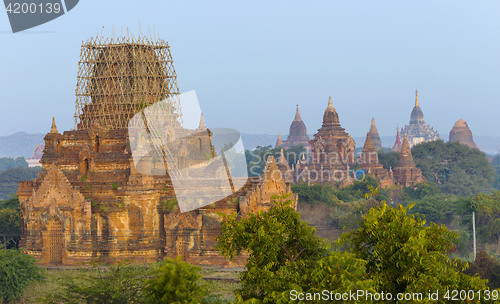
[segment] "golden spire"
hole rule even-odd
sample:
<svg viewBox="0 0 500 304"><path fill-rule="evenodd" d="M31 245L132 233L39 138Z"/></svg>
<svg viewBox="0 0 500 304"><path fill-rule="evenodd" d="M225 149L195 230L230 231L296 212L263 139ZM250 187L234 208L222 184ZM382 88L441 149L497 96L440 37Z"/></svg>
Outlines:
<svg viewBox="0 0 500 304"><path fill-rule="evenodd" d="M296 114L294 120L295 121L301 121L301 118L298 105L296 107Z"/></svg>
<svg viewBox="0 0 500 304"><path fill-rule="evenodd" d="M418 96L418 90L416 90L416 94L415 107L419 107Z"/></svg>
<svg viewBox="0 0 500 304"><path fill-rule="evenodd" d="M51 129L50 133L58 133L58 131L56 127L55 120L55 118L53 117Z"/></svg>
<svg viewBox="0 0 500 304"><path fill-rule="evenodd" d="M330 95L328 103L327 110L329 109L331 110L335 110L333 106L332 99Z"/></svg>

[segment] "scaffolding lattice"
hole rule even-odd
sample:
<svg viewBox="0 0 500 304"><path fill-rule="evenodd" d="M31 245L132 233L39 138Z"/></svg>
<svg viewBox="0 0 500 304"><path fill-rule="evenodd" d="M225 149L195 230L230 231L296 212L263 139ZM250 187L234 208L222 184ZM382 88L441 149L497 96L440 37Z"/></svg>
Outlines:
<svg viewBox="0 0 500 304"><path fill-rule="evenodd" d="M75 129L82 130L88 129L96 124L101 127L114 130L127 128L132 117L143 109L159 101L169 98L170 121L179 121L182 125L182 118L176 74L168 43L161 39L149 39L145 37L133 38L121 37L116 39L112 38L105 38L101 37L93 38L82 44L77 78L75 116Z"/></svg>

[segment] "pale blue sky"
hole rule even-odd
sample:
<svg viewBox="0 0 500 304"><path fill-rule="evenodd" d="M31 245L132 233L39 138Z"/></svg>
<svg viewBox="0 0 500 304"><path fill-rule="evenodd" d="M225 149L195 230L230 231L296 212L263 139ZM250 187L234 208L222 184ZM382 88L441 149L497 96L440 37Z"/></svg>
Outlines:
<svg viewBox="0 0 500 304"><path fill-rule="evenodd" d="M50 129L51 119L54 115L60 132L73 128L77 68L82 41L95 36L104 27L104 36L110 36L113 25L118 36L122 26L137 34L139 17L144 35L154 26L156 33L169 42L181 92L195 90L208 127L234 128L243 133L287 134L298 103L309 134L313 134L321 126L322 116L330 95L340 116L342 126L353 136L363 136L368 131L371 118L375 117L380 135L394 135L396 126L407 124L414 104L415 87L419 89L419 99L426 121L446 137L454 123L461 118L466 120L474 135L500 136L498 129L500 70L500 1L459 1L455 0L425 1L339 1L335 0L291 1L114 1L81 0L74 9L58 19L24 32L12 34L6 13L0 13L0 85L1 93L0 136L22 131L30 133L47 133Z"/></svg>

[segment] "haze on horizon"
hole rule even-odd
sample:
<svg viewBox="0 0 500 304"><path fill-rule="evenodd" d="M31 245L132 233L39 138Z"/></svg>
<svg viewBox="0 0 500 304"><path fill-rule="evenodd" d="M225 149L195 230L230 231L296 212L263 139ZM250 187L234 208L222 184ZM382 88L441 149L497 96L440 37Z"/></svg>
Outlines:
<svg viewBox="0 0 500 304"><path fill-rule="evenodd" d="M141 24L143 34L149 36L148 28L169 42L181 92L195 90L208 127L225 127L252 134L287 134L297 103L309 134L314 134L321 125L323 112L331 95L342 126L354 137L364 136L369 129L371 118L375 118L380 136L395 136L395 129L408 123L418 87L419 100L426 122L438 130L442 138L446 138L457 119L465 119L474 135L500 136L493 123L497 121L500 60L500 40L496 38L500 27L500 2L491 0L479 2L461 1L334 1L330 0L253 2L221 1L159 2L151 1L105 1L83 0L71 11L59 18L28 31L12 34L6 13L0 13L0 53L2 57L0 68L1 100L0 137L22 131L29 133L47 133L54 115L59 132L72 129L74 124L76 78L81 43L103 31L103 37L111 37L113 25L116 37L128 27L136 37L139 31L138 18Z"/></svg>

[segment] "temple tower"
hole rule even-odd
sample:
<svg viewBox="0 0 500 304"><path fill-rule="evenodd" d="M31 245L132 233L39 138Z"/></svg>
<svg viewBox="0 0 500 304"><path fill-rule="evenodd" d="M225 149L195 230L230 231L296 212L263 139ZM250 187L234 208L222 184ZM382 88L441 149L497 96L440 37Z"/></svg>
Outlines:
<svg viewBox="0 0 500 304"><path fill-rule="evenodd" d="M399 128L397 126L397 131L396 138L395 142L392 148L392 151L395 152L400 152L401 150L402 144L400 138L399 132Z"/></svg>
<svg viewBox="0 0 500 304"><path fill-rule="evenodd" d="M307 130L305 124L302 120L300 114L298 104L296 107L296 113L295 117L290 126L289 133L287 140L283 142L283 148L287 149L294 146L302 145L307 146L309 145L309 138L307 134Z"/></svg>
<svg viewBox="0 0 500 304"><path fill-rule="evenodd" d="M384 188L393 185L393 178L389 174L388 170L384 169L382 164L379 162L378 155L372 142L371 136L371 132L368 132L366 138L364 146L362 151L357 161L360 165L360 169L364 170L365 174L369 174L379 181L380 187Z"/></svg>
<svg viewBox="0 0 500 304"><path fill-rule="evenodd" d="M77 81L76 95L75 130L59 132L53 118L51 130L44 138L45 144L41 160L42 168L38 178L32 181L19 182L18 193L22 218L21 246L43 264L81 265L101 256L110 260L130 259L144 262L157 261L163 256L175 257L179 255L189 263L224 265L229 263L214 248L220 225L218 212L229 214L251 206L256 210L267 210L271 205L270 196L291 191L276 168L277 174L269 173L265 180L234 177L230 180L243 186L235 188L231 185L214 187L215 175L221 173L220 162L212 161L216 156L211 140L212 132L206 128L202 114L197 129L184 129L174 66L168 44L160 39L153 41L143 37L110 39L98 37L82 44ZM197 169L195 178L178 177L185 185L186 192L199 193L201 186L221 191L225 187L233 190L230 195L205 206L181 213L176 198L182 197L174 188L170 175L172 167L166 170L165 154L169 156L169 165L180 168L191 167ZM163 158L157 147L158 139L164 139L167 144L162 146ZM238 265L245 265L245 257L234 262ZM145 151L138 162L133 156ZM170 140L177 135L181 137L181 141ZM158 113L149 110L161 108Z"/></svg>
<svg viewBox="0 0 500 304"><path fill-rule="evenodd" d="M397 166L393 170L394 179L396 184L400 184L406 187L415 185L426 181L425 177L422 175L422 171L415 166L411 152L406 134L405 133L403 141L400 155L399 160Z"/></svg>
<svg viewBox="0 0 500 304"><path fill-rule="evenodd" d="M349 164L353 165L355 161L354 151L355 147L355 143L351 136L340 125L339 116L333 105L331 97L329 97L328 104L324 112L322 126L314 136L310 142L311 148L311 159L308 164L305 159L296 165L294 172L294 177L297 183L306 178L315 183L342 182L348 178ZM304 173L307 172L307 177Z"/></svg>
<svg viewBox="0 0 500 304"><path fill-rule="evenodd" d="M370 131L369 131L371 138L371 140L373 144L375 149L377 150L382 148L381 140L379 136L377 128L375 123L375 119L373 117L371 121Z"/></svg>
<svg viewBox="0 0 500 304"><path fill-rule="evenodd" d="M281 136L281 134L279 134L275 145L275 148L283 147L283 142Z"/></svg>
<svg viewBox="0 0 500 304"><path fill-rule="evenodd" d="M401 131L401 135L406 134L408 139L409 147L411 148L415 145L422 142L431 141L439 139L439 133L429 126L430 125L425 124L424 115L419 105L418 96L418 91L416 91L415 104L411 114L409 124L404 127Z"/></svg>
<svg viewBox="0 0 500 304"><path fill-rule="evenodd" d="M466 121L462 119L459 119L454 125L452 129L449 134L449 142L458 142L462 144L464 144L474 149L478 149L478 148L473 140L473 136L471 131L468 126Z"/></svg>

